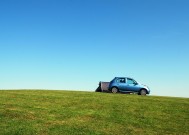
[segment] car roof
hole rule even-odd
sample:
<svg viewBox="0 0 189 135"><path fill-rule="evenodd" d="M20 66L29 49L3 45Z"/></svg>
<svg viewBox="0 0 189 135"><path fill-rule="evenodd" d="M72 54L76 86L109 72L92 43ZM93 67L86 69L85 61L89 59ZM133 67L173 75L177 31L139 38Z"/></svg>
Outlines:
<svg viewBox="0 0 189 135"><path fill-rule="evenodd" d="M117 78L127 78L132 79L134 78L128 77L114 77Z"/></svg>

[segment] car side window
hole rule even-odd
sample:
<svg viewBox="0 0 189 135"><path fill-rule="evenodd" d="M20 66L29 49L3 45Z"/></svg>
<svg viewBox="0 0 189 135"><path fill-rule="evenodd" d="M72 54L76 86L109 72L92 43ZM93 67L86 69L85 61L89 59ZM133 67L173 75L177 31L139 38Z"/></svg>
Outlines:
<svg viewBox="0 0 189 135"><path fill-rule="evenodd" d="M125 83L125 78L121 78L117 79L117 82L120 83Z"/></svg>
<svg viewBox="0 0 189 135"><path fill-rule="evenodd" d="M135 84L134 80L127 78L127 84Z"/></svg>

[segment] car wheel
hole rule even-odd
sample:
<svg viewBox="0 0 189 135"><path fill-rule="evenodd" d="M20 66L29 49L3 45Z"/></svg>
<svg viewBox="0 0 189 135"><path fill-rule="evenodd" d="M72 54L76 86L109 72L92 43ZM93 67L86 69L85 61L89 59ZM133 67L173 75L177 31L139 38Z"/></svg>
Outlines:
<svg viewBox="0 0 189 135"><path fill-rule="evenodd" d="M111 89L112 93L118 93L119 89L118 91L118 88L114 87Z"/></svg>
<svg viewBox="0 0 189 135"><path fill-rule="evenodd" d="M140 95L144 95L144 97L147 93L146 90L142 89L140 92Z"/></svg>

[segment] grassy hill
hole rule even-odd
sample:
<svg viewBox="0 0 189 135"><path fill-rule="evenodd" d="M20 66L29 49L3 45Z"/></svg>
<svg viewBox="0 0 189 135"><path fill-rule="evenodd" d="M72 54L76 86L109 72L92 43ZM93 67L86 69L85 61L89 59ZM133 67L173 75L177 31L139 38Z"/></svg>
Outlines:
<svg viewBox="0 0 189 135"><path fill-rule="evenodd" d="M95 134L99 135L104 134L111 135L134 134L189 134L189 98L156 97L154 96L144 96L121 94L102 93L66 91L40 91L29 90L25 91L0 91L0 135L21 135L19 134L28 135L37 134L42 135L49 135L61 134L59 135L74 134L80 135L87 134Z"/></svg>

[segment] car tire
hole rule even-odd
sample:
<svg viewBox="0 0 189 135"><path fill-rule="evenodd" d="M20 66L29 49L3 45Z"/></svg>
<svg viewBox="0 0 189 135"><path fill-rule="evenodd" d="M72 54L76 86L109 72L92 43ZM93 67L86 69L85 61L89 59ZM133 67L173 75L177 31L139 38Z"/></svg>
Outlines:
<svg viewBox="0 0 189 135"><path fill-rule="evenodd" d="M113 87L111 90L112 93L118 93L119 91L117 87Z"/></svg>
<svg viewBox="0 0 189 135"><path fill-rule="evenodd" d="M140 95L145 96L147 93L148 92L144 89L140 90L139 96Z"/></svg>

